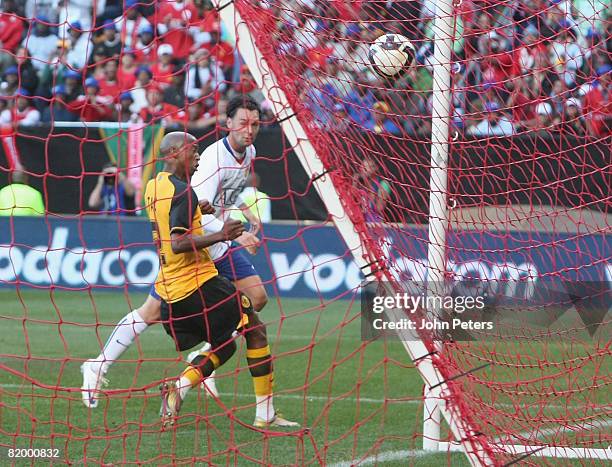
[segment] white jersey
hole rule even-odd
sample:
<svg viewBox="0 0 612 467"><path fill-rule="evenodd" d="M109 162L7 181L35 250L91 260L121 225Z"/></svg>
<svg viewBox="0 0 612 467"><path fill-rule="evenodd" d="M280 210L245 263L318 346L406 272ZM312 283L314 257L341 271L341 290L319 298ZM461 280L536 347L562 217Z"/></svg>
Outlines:
<svg viewBox="0 0 612 467"><path fill-rule="evenodd" d="M203 217L202 225L205 230L213 232L221 231L224 223L230 216L230 210L235 209L242 204L240 193L244 190L256 152L254 145L247 147L243 158L237 158L226 137L210 145L202 152L197 169L191 179L191 184L199 200L208 200L216 210L214 215L207 215ZM214 261L222 256L229 248L230 242L220 242L209 247L209 254Z"/></svg>

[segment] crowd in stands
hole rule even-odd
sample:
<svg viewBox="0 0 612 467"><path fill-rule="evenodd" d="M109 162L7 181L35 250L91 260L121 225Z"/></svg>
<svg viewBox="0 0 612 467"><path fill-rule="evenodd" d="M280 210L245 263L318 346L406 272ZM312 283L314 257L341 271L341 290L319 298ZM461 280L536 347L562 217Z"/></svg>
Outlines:
<svg viewBox="0 0 612 467"><path fill-rule="evenodd" d="M612 10L609 0L518 0L511 2L493 2L486 0L464 0L458 3L452 48L453 74L453 125L455 130L478 136L508 135L537 130L602 138L612 133L612 112L611 95ZM292 57L290 61L304 77L303 97L322 128L348 128L346 116L354 126L392 135L413 134L429 135L431 130L433 63L433 25L436 8L435 0L414 1L359 2L295 0L291 8L280 8L277 2L268 2L272 17L280 17L279 51ZM368 44L382 34L391 32L399 33L411 39L416 48L416 67L402 79L386 80L375 75L368 65Z"/></svg>
<svg viewBox="0 0 612 467"><path fill-rule="evenodd" d="M264 99L247 67L243 65L233 47L222 36L220 19L210 0L62 0L29 0L25 2L0 0L0 125L4 127L63 121L101 121L154 123L191 128L208 127L222 118L226 102L237 93L248 92L261 103ZM273 121L270 113L264 116L264 121ZM270 105L263 108L269 113Z"/></svg>
<svg viewBox="0 0 612 467"><path fill-rule="evenodd" d="M238 93L249 93L264 106L265 119L272 120L271 108L232 45L226 39L219 17L210 0L26 0L2 0L0 15L0 123L28 125L53 121L110 121L156 123L194 127L213 126L222 115L227 99ZM453 129L477 136L507 135L536 130L555 131L603 138L612 132L611 71L612 26L609 0L517 0L513 2L491 2L487 0L463 0L457 8L453 54ZM260 5L266 10L280 54L289 59L284 62L302 77L302 97L322 127L342 131L354 127L377 133L427 135L431 132L433 52L433 20L436 13L435 0L370 2L349 0L261 0ZM368 64L368 44L383 32L396 31L410 38L417 47L416 66L403 78L387 82L374 74Z"/></svg>

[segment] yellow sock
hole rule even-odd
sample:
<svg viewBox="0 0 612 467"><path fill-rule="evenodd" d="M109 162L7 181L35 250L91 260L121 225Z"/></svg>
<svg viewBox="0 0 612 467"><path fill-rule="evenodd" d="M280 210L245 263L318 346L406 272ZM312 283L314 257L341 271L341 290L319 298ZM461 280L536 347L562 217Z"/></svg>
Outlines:
<svg viewBox="0 0 612 467"><path fill-rule="evenodd" d="M185 379L188 380L192 388L199 384L203 377L202 373L200 369L192 366L185 369L181 374L180 378L181 380Z"/></svg>
<svg viewBox="0 0 612 467"><path fill-rule="evenodd" d="M269 374L262 376L252 377L253 381L254 391L256 396L270 396L273 392L273 380L274 382L273 372Z"/></svg>

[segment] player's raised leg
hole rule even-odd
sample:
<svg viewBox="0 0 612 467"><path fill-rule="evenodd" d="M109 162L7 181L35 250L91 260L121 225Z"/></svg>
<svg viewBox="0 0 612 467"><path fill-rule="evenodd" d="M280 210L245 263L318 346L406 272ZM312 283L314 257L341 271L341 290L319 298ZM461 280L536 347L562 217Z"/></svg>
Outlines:
<svg viewBox="0 0 612 467"><path fill-rule="evenodd" d="M137 336L141 334L151 325L160 321L160 299L153 288L142 306L124 316L116 325L106 342L101 352L96 358L87 360L81 367L83 382L81 389L83 403L90 408L96 408L98 404L99 394L102 385L107 383L105 376L111 366L132 344Z"/></svg>
<svg viewBox="0 0 612 467"><path fill-rule="evenodd" d="M200 288L187 297L177 302L171 303L162 302L162 316L164 329L174 340L178 350L182 351L191 348L204 340L211 342L211 350L200 353L181 374L176 380L162 384L160 388L162 401L160 412L163 427L174 424L182 403L188 392L199 384L234 354L236 347L232 334L239 324L241 303L245 305L248 300L244 295L240 295L240 302L235 287L223 276L216 276L205 282Z"/></svg>

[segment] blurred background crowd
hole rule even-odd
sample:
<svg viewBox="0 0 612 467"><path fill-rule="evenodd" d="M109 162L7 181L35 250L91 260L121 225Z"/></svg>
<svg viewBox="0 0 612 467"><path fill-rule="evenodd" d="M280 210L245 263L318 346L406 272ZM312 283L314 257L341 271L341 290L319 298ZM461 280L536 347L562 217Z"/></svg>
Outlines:
<svg viewBox="0 0 612 467"><path fill-rule="evenodd" d="M122 0L30 0L23 2L2 0L0 18L0 125L34 125L40 122L77 121L110 121L154 123L196 128L214 125L223 114L226 103L236 93L251 93L260 103L264 100L246 66L242 65L234 48L222 35L219 19L209 0L168 0L152 1ZM265 114L271 111L264 103Z"/></svg>
<svg viewBox="0 0 612 467"><path fill-rule="evenodd" d="M226 101L238 92L250 94L263 105L264 120L273 125L271 108L231 43L210 0L2 0L0 15L0 126L34 125L53 121L112 121L154 123L191 128L214 126L223 115ZM453 47L453 124L456 131L480 136L507 135L536 130L559 131L580 136L603 137L612 134L611 72L612 24L610 20L610 0L464 0L458 4ZM292 69L302 77L302 98L321 127L339 131L357 128L376 133L426 135L431 131L433 48L433 19L436 13L435 1L270 0L258 2L270 22L279 54L290 56ZM417 67L401 79L385 82L368 67L368 44L385 31L406 35L415 45Z"/></svg>

